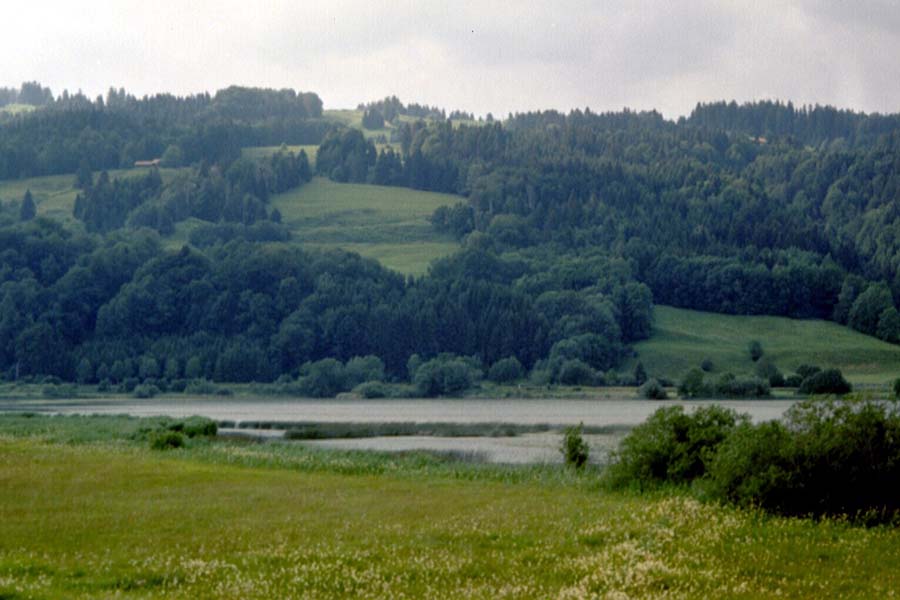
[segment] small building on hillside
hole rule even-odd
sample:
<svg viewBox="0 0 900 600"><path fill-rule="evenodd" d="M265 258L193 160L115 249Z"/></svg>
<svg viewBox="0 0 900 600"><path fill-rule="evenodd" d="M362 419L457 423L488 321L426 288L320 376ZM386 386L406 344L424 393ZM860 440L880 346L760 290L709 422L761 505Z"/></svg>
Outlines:
<svg viewBox="0 0 900 600"><path fill-rule="evenodd" d="M159 167L161 158L154 158L156 159L149 160L137 161L134 163L134 167L138 168L141 167L149 168L150 167Z"/></svg>

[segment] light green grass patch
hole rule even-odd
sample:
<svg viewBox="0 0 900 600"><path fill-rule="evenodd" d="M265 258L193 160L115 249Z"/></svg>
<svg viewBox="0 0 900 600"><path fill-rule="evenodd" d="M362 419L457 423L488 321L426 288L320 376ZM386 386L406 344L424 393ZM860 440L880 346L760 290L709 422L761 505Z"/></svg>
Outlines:
<svg viewBox="0 0 900 600"><path fill-rule="evenodd" d="M415 274L424 273L431 261L456 251L458 244L451 237L435 233L428 220L435 209L443 205L451 205L464 200L458 196L393 187L356 184L342 184L318 177L302 187L273 197L270 204L281 212L283 222L291 228L296 242L316 247L341 247L381 261L387 266L404 273Z"/></svg>
<svg viewBox="0 0 900 600"><path fill-rule="evenodd" d="M882 385L900 375L900 348L832 322L817 320L802 320L765 316L740 316L701 312L656 305L654 328L650 339L635 345L639 358L624 366L630 370L639 359L650 375L678 379L688 370L699 366L703 358L710 358L714 365L714 373L732 372L736 374L753 373L754 365L749 356L748 345L753 339L761 342L766 356L787 375L802 364L813 364L823 367L838 367L852 383Z"/></svg>

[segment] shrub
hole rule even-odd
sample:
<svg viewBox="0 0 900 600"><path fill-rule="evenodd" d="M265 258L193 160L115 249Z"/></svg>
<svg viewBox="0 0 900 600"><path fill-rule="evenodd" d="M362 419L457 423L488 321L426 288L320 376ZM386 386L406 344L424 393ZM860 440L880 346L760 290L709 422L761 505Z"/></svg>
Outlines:
<svg viewBox="0 0 900 600"><path fill-rule="evenodd" d="M147 384L142 384L135 387L132 395L136 398L145 399L155 397L159 393L159 389L155 385Z"/></svg>
<svg viewBox="0 0 900 600"><path fill-rule="evenodd" d="M383 361L379 357L372 355L361 357L352 357L345 365L344 369L345 387L350 388L369 381L383 381L385 368Z"/></svg>
<svg viewBox="0 0 900 600"><path fill-rule="evenodd" d="M151 448L155 450L163 450L179 448L183 447L185 444L185 437L182 433L175 431L163 431L155 434L151 439Z"/></svg>
<svg viewBox="0 0 900 600"><path fill-rule="evenodd" d="M424 363L416 369L413 383L423 397L433 397L443 395L454 395L466 390L472 386L475 379L472 364L463 358L447 356L441 356Z"/></svg>
<svg viewBox="0 0 900 600"><path fill-rule="evenodd" d="M215 394L217 390L217 386L209 380L203 379L197 379L189 382L186 386L184 391L186 394L205 395L211 395Z"/></svg>
<svg viewBox="0 0 900 600"><path fill-rule="evenodd" d="M140 382L137 378L129 377L124 379L120 387L122 392L127 393L132 393L139 384Z"/></svg>
<svg viewBox="0 0 900 600"><path fill-rule="evenodd" d="M784 387L793 387L795 388L800 386L803 380L803 378L798 374L792 374L785 378Z"/></svg>
<svg viewBox="0 0 900 600"><path fill-rule="evenodd" d="M635 367L633 374L633 378L636 386L640 386L644 384L647 380L648 376L642 362L638 362Z"/></svg>
<svg viewBox="0 0 900 600"><path fill-rule="evenodd" d="M807 378L823 370L819 367L814 365L802 364L796 369L796 373L801 377L801 380Z"/></svg>
<svg viewBox="0 0 900 600"><path fill-rule="evenodd" d="M386 385L379 381L367 381L356 386L353 391L357 394L364 398L370 399L387 397L388 393Z"/></svg>
<svg viewBox="0 0 900 600"><path fill-rule="evenodd" d="M798 393L807 395L824 394L831 394L842 395L850 392L852 388L850 384L845 380L840 370L832 368L815 373L804 379L798 389Z"/></svg>
<svg viewBox="0 0 900 600"><path fill-rule="evenodd" d="M111 390L112 384L108 378L103 378L99 383L97 387L97 392L107 392Z"/></svg>
<svg viewBox="0 0 900 600"><path fill-rule="evenodd" d="M788 411L785 423L742 424L720 447L709 467L708 489L712 495L743 505L755 505L774 512L790 515L846 515L870 522L896 520L900 512L900 497L891 483L900 480L900 408L873 400L818 400L798 403Z"/></svg>
<svg viewBox="0 0 900 600"><path fill-rule="evenodd" d="M566 385L591 385L595 382L596 375L595 371L588 365L584 362L578 359L566 360L561 366L557 378L559 383Z"/></svg>
<svg viewBox="0 0 900 600"><path fill-rule="evenodd" d="M714 368L714 364L712 360L707 357L702 360L700 367L704 372L711 372Z"/></svg>
<svg viewBox="0 0 900 600"><path fill-rule="evenodd" d="M187 388L188 382L183 379L175 379L170 382L169 387L170 391L180 393L184 392Z"/></svg>
<svg viewBox="0 0 900 600"><path fill-rule="evenodd" d="M306 395L322 398L335 396L340 392L348 390L344 366L340 361L332 358L328 358L303 365L301 371L305 376L298 381Z"/></svg>
<svg viewBox="0 0 900 600"><path fill-rule="evenodd" d="M754 340L749 343L748 348L749 353L752 361L756 362L763 356L764 352L761 343L758 341Z"/></svg>
<svg viewBox="0 0 900 600"><path fill-rule="evenodd" d="M638 391L639 396L646 399L667 399L668 397L666 390L658 380L654 379L650 379L641 386Z"/></svg>
<svg viewBox="0 0 900 600"><path fill-rule="evenodd" d="M714 390L716 396L728 398L759 398L768 397L771 391L769 383L757 377L737 377L730 373L725 373L716 382Z"/></svg>
<svg viewBox="0 0 900 600"><path fill-rule="evenodd" d="M678 391L679 395L685 398L695 398L705 395L704 372L699 369L692 369L683 377L678 387Z"/></svg>
<svg viewBox="0 0 900 600"><path fill-rule="evenodd" d="M892 387L893 394L895 398L900 398L900 378L898 378L894 380Z"/></svg>
<svg viewBox="0 0 900 600"><path fill-rule="evenodd" d="M738 424L750 421L746 415L738 415L735 411L716 406L698 408L691 414L685 413L683 406L672 406L659 409L642 424L636 427L623 439L618 450L613 453L613 460L608 470L610 481L617 486L637 485L641 487L657 485L664 482L685 483L703 476L717 448Z"/></svg>
<svg viewBox="0 0 900 600"><path fill-rule="evenodd" d="M496 361L490 368L488 374L488 379L497 383L506 383L513 382L520 379L524 376L524 369L519 360L513 356Z"/></svg>
<svg viewBox="0 0 900 600"><path fill-rule="evenodd" d="M755 369L757 377L768 382L771 387L783 387L785 382L783 374L780 371L769 359L764 357L758 361Z"/></svg>
<svg viewBox="0 0 900 600"><path fill-rule="evenodd" d="M564 434L560 450L563 455L565 464L580 470L587 462L589 455L589 447L582 436L583 424L579 424L578 426L566 428Z"/></svg>

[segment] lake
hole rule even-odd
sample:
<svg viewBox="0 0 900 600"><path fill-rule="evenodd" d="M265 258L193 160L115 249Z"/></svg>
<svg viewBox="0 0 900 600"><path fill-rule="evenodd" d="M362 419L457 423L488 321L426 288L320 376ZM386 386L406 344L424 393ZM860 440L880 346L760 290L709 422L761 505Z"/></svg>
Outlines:
<svg viewBox="0 0 900 600"><path fill-rule="evenodd" d="M343 399L260 399L187 397L155 399L48 400L4 403L0 411L28 411L67 414L126 414L136 416L164 416L181 417L198 415L221 421L233 421L237 425L247 421L396 423L401 422L442 423L506 423L524 425L546 424L560 427L582 423L587 426L608 426L619 430L607 434L585 435L593 450L593 460L602 460L621 438L627 428L640 424L658 408L679 404L689 409L716 404L749 414L754 421L777 420L796 401L786 400L654 401L634 399L415 399L377 400ZM350 449L389 451L425 450L470 455L489 461L509 463L556 462L562 460L557 448L562 436L555 432L525 434L513 437L437 437L417 436L322 440L297 442L315 446Z"/></svg>

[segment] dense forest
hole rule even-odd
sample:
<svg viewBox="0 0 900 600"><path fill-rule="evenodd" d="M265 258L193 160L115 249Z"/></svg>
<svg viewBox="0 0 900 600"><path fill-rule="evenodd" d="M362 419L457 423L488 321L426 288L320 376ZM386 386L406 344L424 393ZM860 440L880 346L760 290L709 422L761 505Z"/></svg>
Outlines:
<svg viewBox="0 0 900 600"><path fill-rule="evenodd" d="M597 383L612 379L632 343L651 335L653 302L716 312L832 319L894 343L900 342L900 211L900 118L777 103L699 105L689 117L670 122L656 113L536 112L472 124L453 123L442 110L387 100L360 106L371 125L389 123L398 142L380 150L360 131L329 120L315 94L230 87L211 96L137 98L112 89L105 99L64 94L0 125L0 178L70 172L80 188L73 214L81 229L36 217L31 195L0 205L0 370L5 378L45 375L88 382L167 378L262 382L316 372L324 382L333 369L377 365L354 379L435 377L435 393L452 389L453 369L520 374L529 369L537 382ZM319 144L314 171L335 180L457 193L466 201L436 210L431 224L461 240L460 252L434 263L426 276L407 279L355 254L306 250L282 243L292 236L268 197L304 184L314 173L306 154L283 151L263 159L240 158L240 148L285 143ZM156 168L139 177L113 178L104 170L155 157L172 166L187 166L165 182ZM164 237L188 217L204 222L181 250L165 250ZM350 385L333 383L321 387L325 396Z"/></svg>

